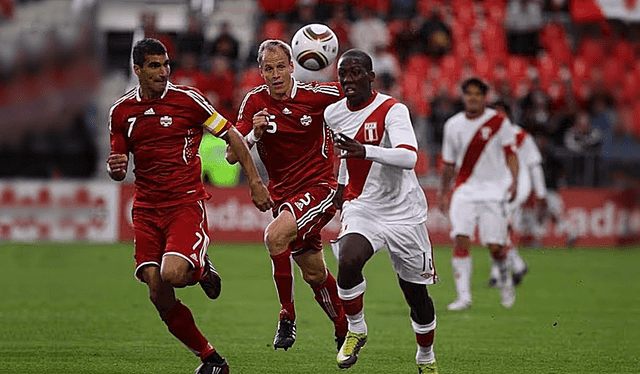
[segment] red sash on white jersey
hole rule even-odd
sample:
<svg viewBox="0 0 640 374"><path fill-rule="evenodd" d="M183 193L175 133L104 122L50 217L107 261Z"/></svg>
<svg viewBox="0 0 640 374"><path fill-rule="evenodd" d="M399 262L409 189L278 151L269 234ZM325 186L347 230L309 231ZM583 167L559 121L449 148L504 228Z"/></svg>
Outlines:
<svg viewBox="0 0 640 374"><path fill-rule="evenodd" d="M502 114L496 114L480 127L474 135L468 146L461 165L456 178L455 187L456 188L466 182L471 175L476 164L487 144L499 131L505 118Z"/></svg>
<svg viewBox="0 0 640 374"><path fill-rule="evenodd" d="M385 130L385 119L388 112L392 106L398 102L395 98L388 98L375 109L364 121L354 138L363 144L379 145ZM345 189L345 196L344 200L351 200L358 197L362 192L368 174L372 164L371 160L349 158L347 161L347 167L349 174L349 182Z"/></svg>

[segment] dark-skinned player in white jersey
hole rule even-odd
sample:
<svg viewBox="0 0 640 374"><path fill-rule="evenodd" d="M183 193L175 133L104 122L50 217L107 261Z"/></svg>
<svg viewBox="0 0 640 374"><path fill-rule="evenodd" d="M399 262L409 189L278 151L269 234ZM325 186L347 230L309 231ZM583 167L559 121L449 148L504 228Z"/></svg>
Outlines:
<svg viewBox="0 0 640 374"><path fill-rule="evenodd" d="M426 288L438 280L433 260L433 252L426 226L428 208L426 198L414 171L417 158L418 147L408 108L390 96L376 92L371 88L375 77L370 56L361 50L349 50L342 55L338 64L338 80L346 97L325 109L325 122L336 134L335 145L342 151L335 202L341 209L342 230L332 248L338 260L338 290L350 326L346 339L337 356L337 365L344 370L355 364L361 349L367 341L368 331L364 316L364 294L368 285L362 271L368 260L376 253L386 248L398 278L399 285L410 308L410 318L417 342L416 362L419 373L437 373L433 344L436 322L434 303Z"/></svg>

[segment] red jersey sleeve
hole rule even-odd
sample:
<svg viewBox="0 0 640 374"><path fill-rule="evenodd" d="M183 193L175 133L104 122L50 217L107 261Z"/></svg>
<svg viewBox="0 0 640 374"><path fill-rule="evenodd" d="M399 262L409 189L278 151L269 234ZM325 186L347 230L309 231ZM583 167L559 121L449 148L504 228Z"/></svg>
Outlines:
<svg viewBox="0 0 640 374"><path fill-rule="evenodd" d="M252 119L254 114L259 111L255 109L256 105L254 93L255 89L247 93L239 109L238 117L235 126L239 132L243 135L247 135L251 131L253 127L253 121Z"/></svg>
<svg viewBox="0 0 640 374"><path fill-rule="evenodd" d="M126 134L127 128L125 118L120 112L115 104L111 109L108 122L110 134L111 155L116 154L127 154L129 153Z"/></svg>

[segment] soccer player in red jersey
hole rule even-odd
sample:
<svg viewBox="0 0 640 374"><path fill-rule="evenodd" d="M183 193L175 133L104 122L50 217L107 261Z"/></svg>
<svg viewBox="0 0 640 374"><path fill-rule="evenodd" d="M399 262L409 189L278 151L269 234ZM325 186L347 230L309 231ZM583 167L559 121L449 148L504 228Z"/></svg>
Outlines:
<svg viewBox="0 0 640 374"><path fill-rule="evenodd" d="M228 373L229 367L226 361L200 332L189 309L176 298L174 289L199 283L209 298L216 299L220 292L220 279L207 254L207 248L210 241L204 201L212 196L205 190L201 177L201 162L197 151L205 129L225 140L238 156L248 178L253 202L262 211L268 210L273 204L266 188L262 183L242 137L226 119L219 115L208 101L198 90L188 86L177 86L167 81L170 73L169 57L163 44L156 39L146 38L137 43L133 50L133 67L140 83L115 102L110 111L109 124L112 151L107 161L108 175L117 182L125 179L130 152L134 156L135 192L132 212L135 240L135 277L148 285L150 298L170 332L202 360L195 374Z"/></svg>
<svg viewBox="0 0 640 374"><path fill-rule="evenodd" d="M282 348L286 350L295 343L295 318L292 259L299 265L304 279L314 291L316 300L335 325L335 336L339 349L347 332L347 322L337 291L336 281L327 268L324 261L320 231L334 216L337 208L331 203L337 184L334 173L333 143L323 120L323 112L326 106L340 99L342 94L337 83L322 84L298 82L292 75L294 68L290 46L280 40L266 40L259 46L258 61L260 72L265 84L255 88L246 95L239 110L237 127L251 147L254 143L270 177L268 187L275 204L273 210L274 219L265 230L265 243L271 257L274 279L281 305L280 318L274 342L274 349ZM227 157L230 162L235 162L234 150L229 151Z"/></svg>

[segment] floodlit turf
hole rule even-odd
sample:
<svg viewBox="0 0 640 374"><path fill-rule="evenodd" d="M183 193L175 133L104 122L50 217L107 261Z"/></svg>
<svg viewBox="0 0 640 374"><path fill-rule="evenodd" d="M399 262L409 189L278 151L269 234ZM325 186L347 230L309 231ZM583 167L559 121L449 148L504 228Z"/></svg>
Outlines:
<svg viewBox="0 0 640 374"><path fill-rule="evenodd" d="M429 288L435 301L438 314L435 349L440 373L640 373L640 254L638 249L611 250L520 250L531 270L517 291L516 305L509 311L500 307L498 291L486 287L489 265L488 254L484 249L474 248L473 307L468 311L448 312L445 306L455 298L448 248L435 250L436 263L442 282ZM191 374L199 361L167 331L148 299L146 287L133 279L132 245L57 244L9 244L0 245L0 373L54 373ZM213 301L206 298L199 287L178 291L178 295L191 309L201 330L230 362L232 373L338 373L332 326L315 302L312 293L296 271L298 341L288 352L274 351L271 345L277 321L278 307L268 255L261 245L232 246L212 245L209 252L223 279L223 289L220 299ZM368 291L365 297L365 309L369 330L369 340L358 361L347 373L415 373L415 339L409 323L408 312L386 254L378 254L366 266ZM335 273L335 261L327 250L328 267Z"/></svg>

